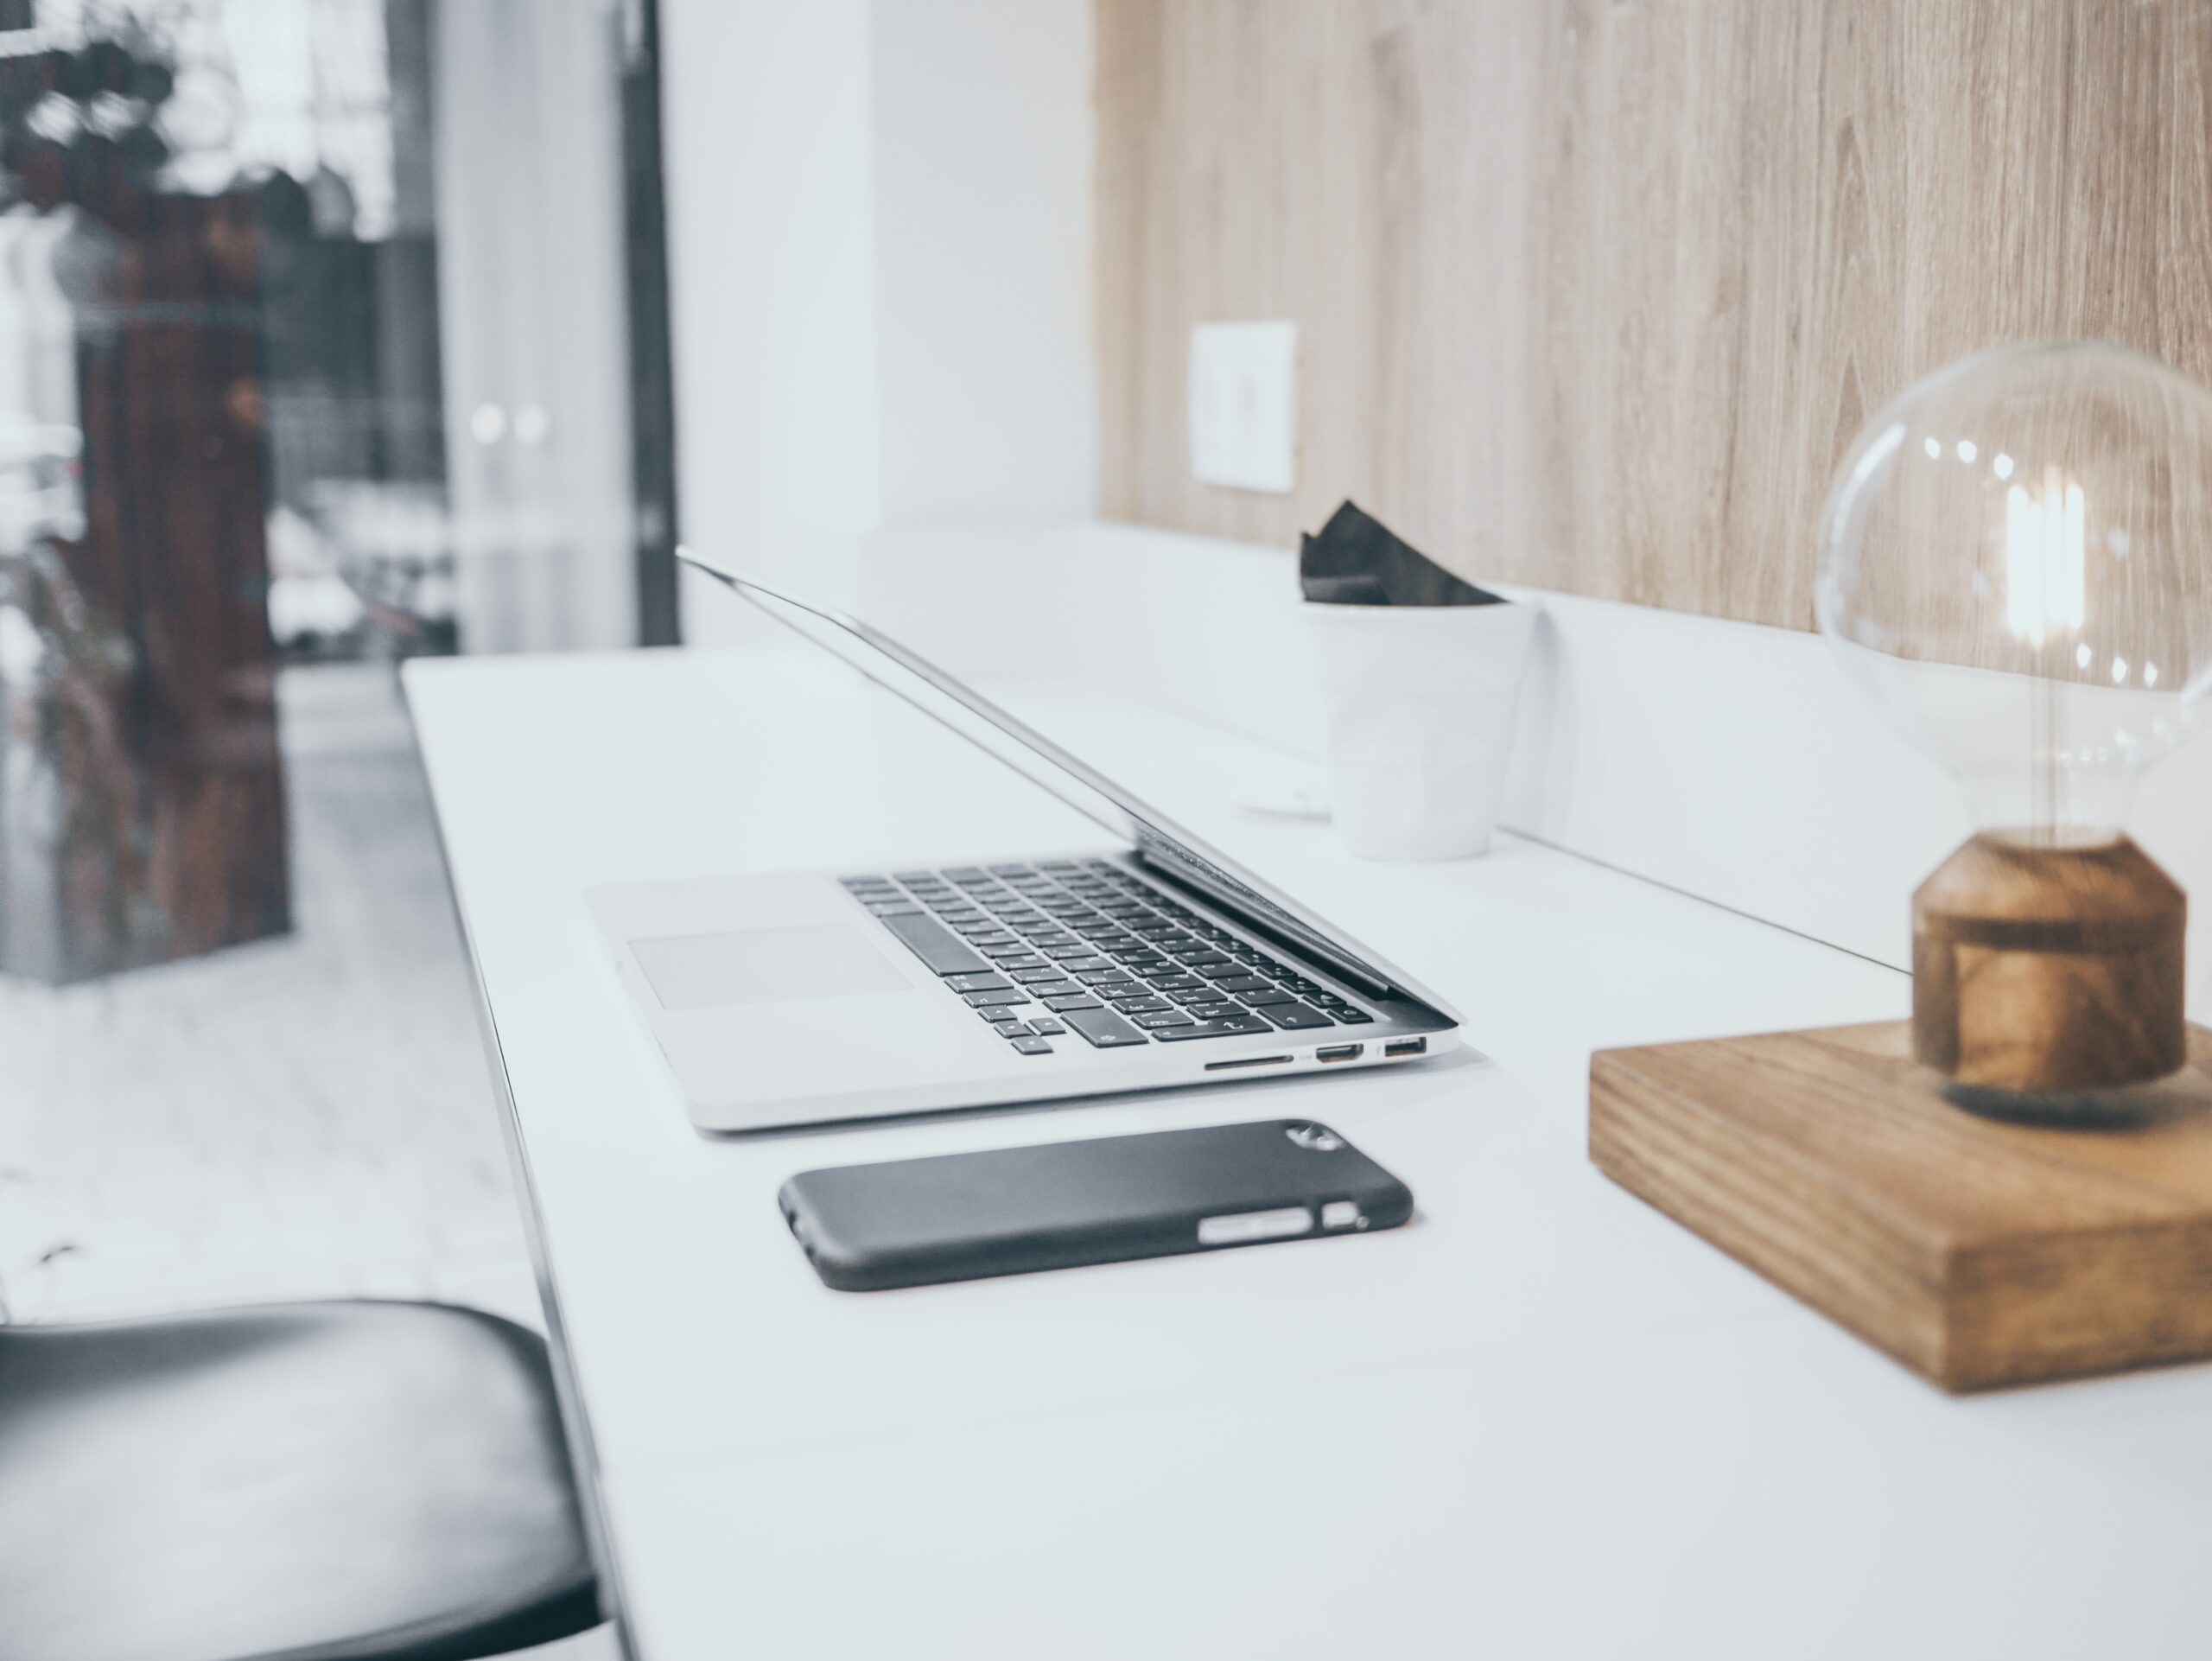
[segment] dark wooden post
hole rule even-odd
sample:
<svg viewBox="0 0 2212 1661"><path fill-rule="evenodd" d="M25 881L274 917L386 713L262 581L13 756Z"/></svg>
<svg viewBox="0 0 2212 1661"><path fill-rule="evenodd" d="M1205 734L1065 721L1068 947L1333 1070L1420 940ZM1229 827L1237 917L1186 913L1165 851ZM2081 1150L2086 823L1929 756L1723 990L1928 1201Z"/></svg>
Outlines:
<svg viewBox="0 0 2212 1661"><path fill-rule="evenodd" d="M260 237L251 196L197 199L137 191L118 169L112 179L81 177L75 195L114 236L108 297L80 307L79 356L86 530L80 541L59 545L49 625L72 639L80 672L61 688L54 766L63 799L49 861L59 938L45 942L46 963L0 963L0 967L67 980L170 959L285 931L290 925L285 807L267 611L263 395L256 311Z"/></svg>

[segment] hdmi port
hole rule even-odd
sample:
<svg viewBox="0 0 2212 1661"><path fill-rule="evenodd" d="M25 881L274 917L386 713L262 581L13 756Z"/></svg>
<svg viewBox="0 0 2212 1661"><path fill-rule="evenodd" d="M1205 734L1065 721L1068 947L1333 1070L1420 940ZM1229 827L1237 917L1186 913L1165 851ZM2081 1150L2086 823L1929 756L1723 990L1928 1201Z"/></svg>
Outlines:
<svg viewBox="0 0 2212 1661"><path fill-rule="evenodd" d="M1363 1053L1363 1044L1354 1043L1319 1047L1316 1052L1316 1060L1323 1064L1357 1060Z"/></svg>
<svg viewBox="0 0 2212 1661"><path fill-rule="evenodd" d="M1386 1041L1383 1053L1386 1058L1391 1058L1425 1053L1427 1049L1426 1036Z"/></svg>

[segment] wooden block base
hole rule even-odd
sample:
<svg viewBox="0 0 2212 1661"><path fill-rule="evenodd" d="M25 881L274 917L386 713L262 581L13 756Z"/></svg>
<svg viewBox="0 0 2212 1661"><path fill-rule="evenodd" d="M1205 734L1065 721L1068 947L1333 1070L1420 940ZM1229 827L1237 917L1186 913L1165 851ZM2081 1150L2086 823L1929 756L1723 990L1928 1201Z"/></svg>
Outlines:
<svg viewBox="0 0 2212 1661"><path fill-rule="evenodd" d="M1967 1391L2212 1356L2212 1031L2189 1028L2190 1064L2172 1078L2133 1093L2126 1121L2101 1128L2010 1123L1978 1117L1943 1099L1944 1078L1913 1060L1910 1025L1902 1022L1599 1052L1591 1064L1590 1154L1612 1180L1948 1391Z"/></svg>

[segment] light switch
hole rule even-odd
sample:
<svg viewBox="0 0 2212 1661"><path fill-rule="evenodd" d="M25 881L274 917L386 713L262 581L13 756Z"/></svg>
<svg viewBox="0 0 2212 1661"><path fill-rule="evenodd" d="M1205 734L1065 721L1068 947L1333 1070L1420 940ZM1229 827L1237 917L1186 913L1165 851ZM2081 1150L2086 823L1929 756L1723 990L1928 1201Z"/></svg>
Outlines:
<svg viewBox="0 0 2212 1661"><path fill-rule="evenodd" d="M1199 324L1192 330L1188 387L1192 469L1198 482L1286 494L1294 489L1297 426L1297 330L1289 320Z"/></svg>

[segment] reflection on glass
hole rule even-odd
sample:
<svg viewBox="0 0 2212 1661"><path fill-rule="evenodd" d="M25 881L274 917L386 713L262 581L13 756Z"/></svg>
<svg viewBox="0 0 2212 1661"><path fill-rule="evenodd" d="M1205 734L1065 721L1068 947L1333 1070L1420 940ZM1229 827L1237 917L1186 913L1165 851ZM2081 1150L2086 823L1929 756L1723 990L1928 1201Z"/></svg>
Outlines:
<svg viewBox="0 0 2212 1661"><path fill-rule="evenodd" d="M315 664L467 649L622 645L639 638L645 569L629 426L635 377L624 273L659 270L658 245L624 259L623 103L652 73L624 60L600 0L543 0L524 6L391 0L0 0L0 969L71 979L284 930L291 910L278 710L286 673ZM660 477L655 537L673 538L672 486ZM667 639L671 603L650 625Z"/></svg>

